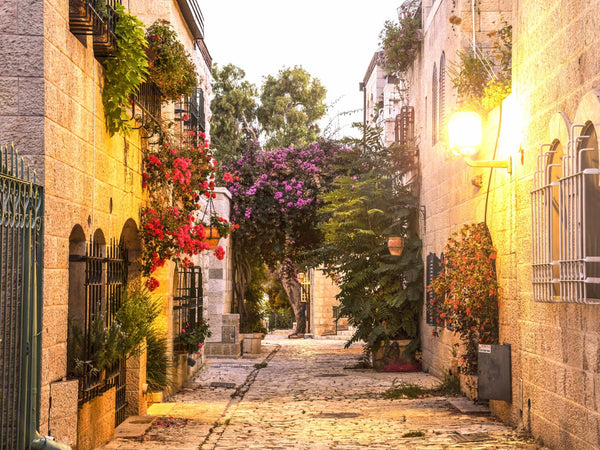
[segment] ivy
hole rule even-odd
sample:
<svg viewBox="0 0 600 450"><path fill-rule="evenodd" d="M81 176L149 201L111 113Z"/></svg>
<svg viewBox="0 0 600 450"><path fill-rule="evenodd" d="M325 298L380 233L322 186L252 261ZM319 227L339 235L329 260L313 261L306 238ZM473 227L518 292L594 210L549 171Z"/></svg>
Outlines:
<svg viewBox="0 0 600 450"><path fill-rule="evenodd" d="M115 32L117 37L117 48L114 56L103 61L104 71L104 82L102 97L107 129L111 136L119 132L127 132L131 130L130 119L127 112L131 96L137 93L140 84L144 82L148 73L148 63L145 51L146 44L145 35L145 29L143 23L133 16L126 12L122 5L116 4L117 19Z"/></svg>

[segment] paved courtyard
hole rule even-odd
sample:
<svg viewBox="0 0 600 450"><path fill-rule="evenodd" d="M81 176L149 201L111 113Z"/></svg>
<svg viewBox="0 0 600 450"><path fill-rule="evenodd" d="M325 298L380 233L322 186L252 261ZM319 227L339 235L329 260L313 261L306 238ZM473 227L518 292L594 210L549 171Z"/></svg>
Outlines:
<svg viewBox="0 0 600 450"><path fill-rule="evenodd" d="M212 359L187 388L164 403L151 405L148 417L129 419L106 449L268 449L360 449L364 448L425 449L469 448L474 449L538 449L538 445L485 414L463 414L449 404L446 397L430 397L415 399L385 399L383 394L395 381L433 387L440 381L424 373L376 373L370 370L355 369L363 350L357 345L345 350L342 341L302 339L290 340L281 335L269 335L263 342L263 354L239 359ZM145 423L152 424L144 434Z"/></svg>

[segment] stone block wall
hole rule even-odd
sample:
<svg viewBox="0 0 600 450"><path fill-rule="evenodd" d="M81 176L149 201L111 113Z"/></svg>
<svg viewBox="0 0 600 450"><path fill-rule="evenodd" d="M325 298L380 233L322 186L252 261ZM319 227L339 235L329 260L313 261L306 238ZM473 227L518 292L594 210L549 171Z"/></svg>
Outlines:
<svg viewBox="0 0 600 450"><path fill-rule="evenodd" d="M333 307L340 304L336 297L340 290L331 279L327 277L318 269L313 269L311 272L311 308L310 312L311 316L311 333L318 336L335 333L336 327L333 312ZM338 320L338 330L347 327L347 319L343 318Z"/></svg>
<svg viewBox="0 0 600 450"><path fill-rule="evenodd" d="M490 401L493 413L508 423L525 428L550 448L588 449L600 446L600 403L594 393L599 389L600 314L596 305L535 303L532 296L531 201L532 179L541 145L557 137L550 133L550 121L560 111L572 122L597 118L598 112L582 113L581 108L591 90L600 88L599 37L595 31L600 23L600 1L552 1L494 1L478 3L476 37L483 40L486 30L499 28L499 20L506 19L513 24L513 95L503 104L500 144L495 159L513 158L513 173L509 176L504 169L495 169L491 178L489 169L470 168L459 159L451 157L443 140L432 146L431 127L431 81L434 62L439 63L441 52L445 52L447 64L454 59L458 45L465 46L471 34L470 2L439 1L424 6L424 46L411 75L410 104L415 105L417 134L420 138L420 159L422 174L421 202L426 208L422 227L424 254L441 252L448 237L466 223L483 221L487 207L487 223L498 251L497 272L501 288L500 319L500 343L511 344L513 402ZM422 322L423 367L438 376L454 369L458 362L451 350L457 338L444 329L439 338L431 336L432 328ZM492 159L501 111L497 108L485 117L484 143L477 159ZM446 106L450 113L457 101L448 77L446 83ZM483 185L480 189L470 182L475 175L482 175ZM453 14L462 19L461 25L453 25L448 21Z"/></svg>

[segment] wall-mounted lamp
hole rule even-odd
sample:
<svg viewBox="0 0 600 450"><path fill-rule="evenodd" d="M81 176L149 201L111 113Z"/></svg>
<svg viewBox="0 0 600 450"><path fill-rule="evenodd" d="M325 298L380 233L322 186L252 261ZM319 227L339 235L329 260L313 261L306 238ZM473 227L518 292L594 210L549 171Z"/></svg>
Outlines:
<svg viewBox="0 0 600 450"><path fill-rule="evenodd" d="M512 174L512 158L510 157L506 160L492 160L476 161L471 159L471 156L475 155L482 142L482 123L481 118L476 112L458 112L453 114L448 121L448 136L450 149L456 154L464 158L465 162L470 166L474 167L503 168L507 169L508 173Z"/></svg>

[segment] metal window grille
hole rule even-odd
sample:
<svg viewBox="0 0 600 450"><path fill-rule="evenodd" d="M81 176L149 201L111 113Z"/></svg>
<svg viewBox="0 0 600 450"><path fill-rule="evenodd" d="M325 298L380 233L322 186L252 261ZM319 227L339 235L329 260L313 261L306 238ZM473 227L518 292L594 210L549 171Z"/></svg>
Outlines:
<svg viewBox="0 0 600 450"><path fill-rule="evenodd" d="M435 62L434 64L432 82L432 137L432 145L436 144L438 140L438 85L437 70Z"/></svg>
<svg viewBox="0 0 600 450"><path fill-rule="evenodd" d="M427 289L426 294L426 324L433 326L438 326L443 324L439 316L440 313L439 308L439 300L430 289ZM439 257L434 253L429 253L426 259L426 283L429 288L435 277L436 277L440 274L442 265L443 254Z"/></svg>
<svg viewBox="0 0 600 450"><path fill-rule="evenodd" d="M31 177L28 169L13 147L0 148L0 436L0 449L27 448L39 424L41 348L42 264L43 247L42 242L43 188L35 182L35 174Z"/></svg>
<svg viewBox="0 0 600 450"><path fill-rule="evenodd" d="M183 267L179 266L177 272L177 282L175 286L173 312L176 330L180 330L186 326L193 326L202 320L203 297L202 276L201 266Z"/></svg>
<svg viewBox="0 0 600 450"><path fill-rule="evenodd" d="M408 146L414 144L414 127L415 115L413 106L402 106L400 113L396 116L395 131L395 141L401 145Z"/></svg>
<svg viewBox="0 0 600 450"><path fill-rule="evenodd" d="M84 365L80 383L79 398L79 406L103 393L114 386L117 387L116 413L119 420L126 405L124 401L125 377L125 362L123 358L102 371L94 370L92 332L94 320L105 320L104 326L109 326L114 319L115 314L121 304L122 295L127 279L127 261L125 251L114 239L107 246L92 241L87 248L86 255L71 255L70 261L85 261L85 312L84 335L84 351L83 360L88 363Z"/></svg>
<svg viewBox="0 0 600 450"><path fill-rule="evenodd" d="M197 87L194 90L191 96L187 97L176 104L175 112L178 117L176 118L182 123L181 132L185 138L196 144L198 143L198 134L205 132L206 125L204 107L204 94L202 89Z"/></svg>
<svg viewBox="0 0 600 450"><path fill-rule="evenodd" d="M445 78L446 73L445 66L445 55L443 51L440 60L439 77L439 81L438 110L438 114L439 118L438 123L438 139L441 139L442 135L443 135L446 123L446 116L445 93Z"/></svg>
<svg viewBox="0 0 600 450"><path fill-rule="evenodd" d="M138 92L132 99L132 117L136 119L142 126L150 128L159 123L161 116L161 92L155 83L148 81L140 85Z"/></svg>
<svg viewBox="0 0 600 450"><path fill-rule="evenodd" d="M534 178L534 188L531 193L532 199L532 226L533 246L532 250L533 296L535 301L550 302L600 303L600 258L598 222L597 210L600 199L600 171L598 164L598 145L594 125L572 125L570 132L570 139L567 145L567 152L560 162L561 175L557 182L551 179L550 172L557 164L553 157L556 153L555 145L545 144L541 146ZM552 219L553 207L558 207L559 214L557 224ZM582 135L573 138L576 129L582 129ZM552 238L558 234L559 239Z"/></svg>

